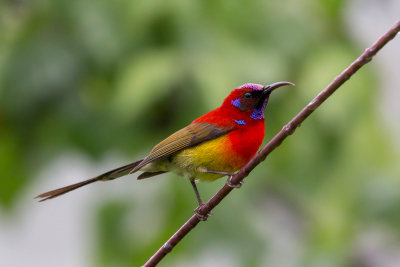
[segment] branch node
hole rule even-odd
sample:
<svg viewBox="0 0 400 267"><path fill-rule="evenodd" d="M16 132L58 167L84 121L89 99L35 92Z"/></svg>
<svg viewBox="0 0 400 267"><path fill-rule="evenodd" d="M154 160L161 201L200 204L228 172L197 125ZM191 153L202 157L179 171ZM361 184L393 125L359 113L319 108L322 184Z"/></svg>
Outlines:
<svg viewBox="0 0 400 267"><path fill-rule="evenodd" d="M318 103L317 99L313 99L307 106L307 108L311 110L315 110L318 106L317 103Z"/></svg>
<svg viewBox="0 0 400 267"><path fill-rule="evenodd" d="M167 253L171 252L173 248L173 245L171 244L167 241L163 246L163 248L166 252Z"/></svg>
<svg viewBox="0 0 400 267"><path fill-rule="evenodd" d="M353 75L351 74L346 71L341 75L344 80L345 81L349 79L351 79L349 78Z"/></svg>
<svg viewBox="0 0 400 267"><path fill-rule="evenodd" d="M282 129L284 131L289 135L292 135L297 127L297 126L289 124L285 125Z"/></svg>
<svg viewBox="0 0 400 267"><path fill-rule="evenodd" d="M368 57L364 57L366 58L364 59L366 63L371 61L372 60L372 56L366 56Z"/></svg>
<svg viewBox="0 0 400 267"><path fill-rule="evenodd" d="M376 47L369 47L371 48L367 48L366 51L367 52L371 53L375 53L376 49L377 51Z"/></svg>
<svg viewBox="0 0 400 267"><path fill-rule="evenodd" d="M362 58L358 57L360 58L357 58L355 62L358 64L362 64L363 61Z"/></svg>

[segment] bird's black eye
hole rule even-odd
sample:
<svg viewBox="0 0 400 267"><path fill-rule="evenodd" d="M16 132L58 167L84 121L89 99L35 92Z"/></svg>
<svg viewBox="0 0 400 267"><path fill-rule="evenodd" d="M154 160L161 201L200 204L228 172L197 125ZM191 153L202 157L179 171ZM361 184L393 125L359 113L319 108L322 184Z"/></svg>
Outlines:
<svg viewBox="0 0 400 267"><path fill-rule="evenodd" d="M252 98L252 94L250 92L246 92L245 94L244 92L244 98L247 99L251 99Z"/></svg>

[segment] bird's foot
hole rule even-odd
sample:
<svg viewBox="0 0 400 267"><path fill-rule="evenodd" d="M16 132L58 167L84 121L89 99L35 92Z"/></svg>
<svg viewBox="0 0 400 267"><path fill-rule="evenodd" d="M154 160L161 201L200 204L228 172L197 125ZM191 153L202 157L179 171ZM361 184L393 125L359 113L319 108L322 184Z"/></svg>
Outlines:
<svg viewBox="0 0 400 267"><path fill-rule="evenodd" d="M200 214L200 209L204 204L205 203L201 204L195 209L194 208L194 212L200 221L205 221L209 218L208 217L213 215L212 212L207 213L206 215Z"/></svg>
<svg viewBox="0 0 400 267"><path fill-rule="evenodd" d="M243 185L244 181L242 180L237 184L232 184L231 180L232 176L229 176L229 177L226 182L226 185L232 188L239 188Z"/></svg>

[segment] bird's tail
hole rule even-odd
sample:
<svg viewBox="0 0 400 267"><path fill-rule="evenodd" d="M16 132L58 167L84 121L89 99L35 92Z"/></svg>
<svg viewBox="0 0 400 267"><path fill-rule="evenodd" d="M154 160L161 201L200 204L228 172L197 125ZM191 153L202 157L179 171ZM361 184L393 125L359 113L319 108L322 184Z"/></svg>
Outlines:
<svg viewBox="0 0 400 267"><path fill-rule="evenodd" d="M34 198L40 198L39 202L54 198L69 192L86 185L99 181L107 181L115 179L125 175L130 174L130 171L138 165L143 159L140 160L112 170L102 174L96 177L80 182L67 186L46 192L39 195Z"/></svg>

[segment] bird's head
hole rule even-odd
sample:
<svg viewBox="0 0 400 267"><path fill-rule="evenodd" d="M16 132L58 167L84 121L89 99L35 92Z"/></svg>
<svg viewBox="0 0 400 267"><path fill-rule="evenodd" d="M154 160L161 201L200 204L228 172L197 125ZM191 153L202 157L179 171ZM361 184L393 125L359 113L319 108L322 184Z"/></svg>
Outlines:
<svg viewBox="0 0 400 267"><path fill-rule="evenodd" d="M266 106L268 102L269 97L272 91L282 86L295 84L288 82L277 82L272 84L265 86L258 84L247 83L239 87L232 91L230 95L226 98L223 104L224 107L232 107L248 114L253 120L264 119L264 111Z"/></svg>

